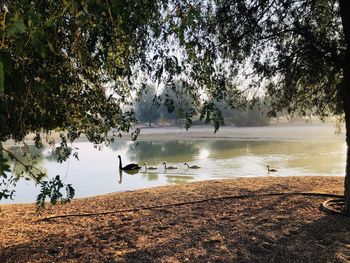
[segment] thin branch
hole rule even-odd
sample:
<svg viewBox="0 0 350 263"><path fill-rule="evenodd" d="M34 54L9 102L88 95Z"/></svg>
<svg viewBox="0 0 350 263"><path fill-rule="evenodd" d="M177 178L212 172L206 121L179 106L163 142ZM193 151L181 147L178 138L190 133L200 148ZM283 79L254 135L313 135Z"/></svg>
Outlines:
<svg viewBox="0 0 350 263"><path fill-rule="evenodd" d="M11 159L15 159L15 161L22 165L24 167L29 169L27 172L38 182L40 182L40 177L39 177L32 172L31 173L30 169L33 169L37 171L38 173L43 174L44 174L41 170L34 166L30 165L28 165L23 162L18 158L11 152L10 151L3 148L2 147L2 151L7 152Z"/></svg>

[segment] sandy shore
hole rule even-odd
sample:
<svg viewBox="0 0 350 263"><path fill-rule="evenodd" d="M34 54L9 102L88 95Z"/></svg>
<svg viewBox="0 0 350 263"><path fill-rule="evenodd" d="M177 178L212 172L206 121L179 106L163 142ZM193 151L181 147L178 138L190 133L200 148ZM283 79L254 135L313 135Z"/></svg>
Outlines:
<svg viewBox="0 0 350 263"><path fill-rule="evenodd" d="M350 219L340 216L327 214L319 210L320 204L328 198L320 196L286 195L275 196L265 195L271 193L313 192L342 194L343 178L337 177L265 177L230 180L207 181L175 186L168 186L83 199L78 199L67 205L50 207L40 216L34 213L34 205L0 205L2 212L0 219L0 262L350 262ZM97 213L97 215L58 218L47 221L37 221L52 215L78 214ZM239 197L249 195L249 198Z"/></svg>

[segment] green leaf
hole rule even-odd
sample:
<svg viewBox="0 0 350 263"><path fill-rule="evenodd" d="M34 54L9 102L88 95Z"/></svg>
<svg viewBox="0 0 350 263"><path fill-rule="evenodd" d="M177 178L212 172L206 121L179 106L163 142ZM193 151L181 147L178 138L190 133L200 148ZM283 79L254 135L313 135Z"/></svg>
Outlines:
<svg viewBox="0 0 350 263"><path fill-rule="evenodd" d="M51 18L47 19L44 23L45 26L47 27L51 27L54 23L54 18Z"/></svg>
<svg viewBox="0 0 350 263"><path fill-rule="evenodd" d="M6 35L8 36L6 37L11 37L16 35L17 34L25 33L27 29L26 25L24 23L22 18L17 15L12 19L13 23L9 25Z"/></svg>
<svg viewBox="0 0 350 263"><path fill-rule="evenodd" d="M31 43L35 51L43 58L47 57L46 56L46 54L45 45L43 41L45 37L43 31L36 31L32 33L31 38Z"/></svg>
<svg viewBox="0 0 350 263"><path fill-rule="evenodd" d="M15 26L17 32L19 33L23 33L25 32L27 28L23 22L24 21L19 20L21 21L17 21L14 25L14 28Z"/></svg>

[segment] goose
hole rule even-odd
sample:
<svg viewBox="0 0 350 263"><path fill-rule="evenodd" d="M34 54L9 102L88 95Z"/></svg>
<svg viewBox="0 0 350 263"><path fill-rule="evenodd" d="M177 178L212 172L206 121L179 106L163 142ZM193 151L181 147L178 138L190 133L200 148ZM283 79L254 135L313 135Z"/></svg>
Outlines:
<svg viewBox="0 0 350 263"><path fill-rule="evenodd" d="M202 167L195 165L190 166L188 163L184 163L185 166L187 166L187 168L192 169L198 169Z"/></svg>
<svg viewBox="0 0 350 263"><path fill-rule="evenodd" d="M277 169L271 168L271 170L269 165L265 166L268 168L268 172L277 172Z"/></svg>
<svg viewBox="0 0 350 263"><path fill-rule="evenodd" d="M163 164L165 169L179 169L175 166L167 166L167 164L164 160Z"/></svg>
<svg viewBox="0 0 350 263"><path fill-rule="evenodd" d="M149 166L148 167L146 161L144 164L146 170L154 170L159 169L157 167Z"/></svg>
<svg viewBox="0 0 350 263"><path fill-rule="evenodd" d="M141 169L141 167L134 163L128 164L126 166L122 167L122 162L121 157L122 156L118 155L119 161L119 170L128 171L133 170L137 170Z"/></svg>

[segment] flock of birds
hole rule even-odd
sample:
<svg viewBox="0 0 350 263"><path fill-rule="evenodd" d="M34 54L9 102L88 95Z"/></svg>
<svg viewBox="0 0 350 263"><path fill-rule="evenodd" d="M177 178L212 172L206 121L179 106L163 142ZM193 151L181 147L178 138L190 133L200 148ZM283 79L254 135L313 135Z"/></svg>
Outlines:
<svg viewBox="0 0 350 263"><path fill-rule="evenodd" d="M118 155L119 161L119 170L128 171L135 171L141 169L142 167L135 163L131 163L124 166L123 167L121 157L122 156ZM165 170L169 169L173 170L174 169L178 169L178 167L176 166L168 166L166 162L165 161L163 162L164 168ZM202 167L195 165L189 165L188 163L184 163L185 166L189 169L199 169ZM157 167L151 166L147 166L147 165L146 161L144 164L146 171L149 170L156 170L159 168ZM268 166L267 164L268 173L272 172L276 172L278 171L274 168L270 168L269 164Z"/></svg>
<svg viewBox="0 0 350 263"><path fill-rule="evenodd" d="M134 170L138 170L142 168L142 167L135 163L131 163L124 166L123 167L121 157L122 156L118 155L119 161L119 170L128 171ZM178 167L176 166L168 166L166 162L164 160L163 164L165 169L178 169ZM158 169L158 167L150 166L149 167L145 161L144 165L146 170L154 170ZM188 163L184 163L185 166L190 169L198 169L202 167L195 165L190 166Z"/></svg>

